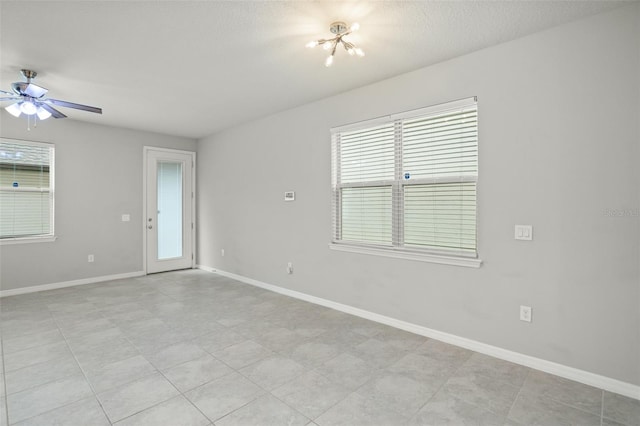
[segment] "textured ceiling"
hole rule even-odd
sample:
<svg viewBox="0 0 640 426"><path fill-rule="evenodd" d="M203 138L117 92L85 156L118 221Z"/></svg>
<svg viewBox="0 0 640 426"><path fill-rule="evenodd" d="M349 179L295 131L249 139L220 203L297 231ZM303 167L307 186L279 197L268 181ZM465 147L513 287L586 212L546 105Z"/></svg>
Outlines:
<svg viewBox="0 0 640 426"><path fill-rule="evenodd" d="M191 1L12 1L0 0L0 89L9 90L11 82L21 80L19 69L28 68L40 73L34 82L49 89L50 97L102 107L103 116L61 108L64 113L74 119L194 138L206 136L225 128L477 50L623 5L615 1ZM307 49L303 46L310 40L329 36L328 25L335 20L361 23L361 30L350 38L366 51L365 58L350 57L340 50L331 69L323 66L326 53L320 49Z"/></svg>

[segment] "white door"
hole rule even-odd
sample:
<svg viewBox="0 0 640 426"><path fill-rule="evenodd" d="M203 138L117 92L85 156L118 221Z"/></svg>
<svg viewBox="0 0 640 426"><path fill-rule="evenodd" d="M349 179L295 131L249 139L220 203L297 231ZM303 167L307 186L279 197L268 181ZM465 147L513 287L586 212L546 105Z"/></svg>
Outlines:
<svg viewBox="0 0 640 426"><path fill-rule="evenodd" d="M151 273L190 268L194 267L194 203L193 184L195 173L195 153L191 152L145 147L146 180L145 185L145 226L146 272Z"/></svg>

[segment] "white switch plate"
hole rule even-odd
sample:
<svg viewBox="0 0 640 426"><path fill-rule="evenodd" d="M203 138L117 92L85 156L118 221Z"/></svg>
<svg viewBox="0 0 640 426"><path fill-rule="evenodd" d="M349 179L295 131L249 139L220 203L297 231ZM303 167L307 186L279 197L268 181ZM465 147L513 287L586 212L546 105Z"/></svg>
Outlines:
<svg viewBox="0 0 640 426"><path fill-rule="evenodd" d="M293 273L293 269L292 262L288 262L287 267L287 272L288 274L292 274Z"/></svg>
<svg viewBox="0 0 640 426"><path fill-rule="evenodd" d="M528 306L521 305L520 308L520 319L521 321L530 322L532 321L532 308Z"/></svg>
<svg viewBox="0 0 640 426"><path fill-rule="evenodd" d="M284 200L287 201L294 201L295 199L295 192L293 191L289 191L285 192Z"/></svg>
<svg viewBox="0 0 640 426"><path fill-rule="evenodd" d="M123 221L121 222L129 222L130 220L130 215L128 214L122 214L121 220Z"/></svg>
<svg viewBox="0 0 640 426"><path fill-rule="evenodd" d="M94 262L94 256L93 254L89 254L88 257L88 262L90 263Z"/></svg>
<svg viewBox="0 0 640 426"><path fill-rule="evenodd" d="M532 240L532 226L530 225L515 225L515 239L518 240Z"/></svg>

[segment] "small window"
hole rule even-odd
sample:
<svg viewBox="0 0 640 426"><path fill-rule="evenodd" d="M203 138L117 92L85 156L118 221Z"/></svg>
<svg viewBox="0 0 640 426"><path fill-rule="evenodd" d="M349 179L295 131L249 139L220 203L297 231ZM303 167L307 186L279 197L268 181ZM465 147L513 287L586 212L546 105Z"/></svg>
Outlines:
<svg viewBox="0 0 640 426"><path fill-rule="evenodd" d="M476 186L478 175L478 157L477 104L475 98L458 101L332 129L333 245L367 247L391 252L477 258L476 228Z"/></svg>
<svg viewBox="0 0 640 426"><path fill-rule="evenodd" d="M54 228L54 146L48 144L15 140L0 138L0 241L20 239L34 239L53 236Z"/></svg>

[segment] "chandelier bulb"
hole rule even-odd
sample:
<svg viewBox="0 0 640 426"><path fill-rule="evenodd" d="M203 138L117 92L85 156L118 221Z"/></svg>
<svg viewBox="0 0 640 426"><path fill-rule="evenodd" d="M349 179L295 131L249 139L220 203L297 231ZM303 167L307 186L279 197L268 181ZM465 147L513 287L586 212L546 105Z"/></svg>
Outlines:
<svg viewBox="0 0 640 426"><path fill-rule="evenodd" d="M360 24L356 22L351 25L350 30L352 32L358 31L360 27Z"/></svg>
<svg viewBox="0 0 640 426"><path fill-rule="evenodd" d="M363 50L359 48L355 48L354 50L355 50L356 55L361 57L365 56L365 54Z"/></svg>
<svg viewBox="0 0 640 426"><path fill-rule="evenodd" d="M333 55L329 55L331 56L328 56L325 62L325 66L328 67L330 67L332 65L334 56Z"/></svg>
<svg viewBox="0 0 640 426"><path fill-rule="evenodd" d="M319 41L311 41L305 45L307 46L305 47L309 48L313 48L319 45L320 44Z"/></svg>

